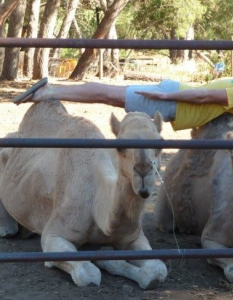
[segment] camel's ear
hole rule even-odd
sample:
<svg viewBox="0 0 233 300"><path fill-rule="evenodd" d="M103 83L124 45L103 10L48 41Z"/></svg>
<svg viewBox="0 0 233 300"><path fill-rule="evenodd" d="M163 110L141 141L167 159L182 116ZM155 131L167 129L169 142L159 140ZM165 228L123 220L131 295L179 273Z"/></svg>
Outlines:
<svg viewBox="0 0 233 300"><path fill-rule="evenodd" d="M225 139L232 140L233 138L233 131L230 131L225 134Z"/></svg>
<svg viewBox="0 0 233 300"><path fill-rule="evenodd" d="M224 139L229 140L233 140L233 131L231 131L227 132L224 136ZM228 149L228 151L230 152L232 159L233 157L233 149Z"/></svg>
<svg viewBox="0 0 233 300"><path fill-rule="evenodd" d="M197 133L198 128L192 128L191 133L190 131L191 138L195 138Z"/></svg>
<svg viewBox="0 0 233 300"><path fill-rule="evenodd" d="M119 132L120 128L120 125L121 123L114 114L113 112L111 115L110 122L111 128L113 133L117 136Z"/></svg>
<svg viewBox="0 0 233 300"><path fill-rule="evenodd" d="M225 139L229 140L233 140L233 131L228 131L230 132L227 132L224 136ZM232 171L233 169L233 149L229 149L228 151L229 151L231 157L232 165Z"/></svg>
<svg viewBox="0 0 233 300"><path fill-rule="evenodd" d="M154 119L154 123L157 128L158 132L160 133L162 130L162 121L163 123L162 115L157 111L156 111Z"/></svg>

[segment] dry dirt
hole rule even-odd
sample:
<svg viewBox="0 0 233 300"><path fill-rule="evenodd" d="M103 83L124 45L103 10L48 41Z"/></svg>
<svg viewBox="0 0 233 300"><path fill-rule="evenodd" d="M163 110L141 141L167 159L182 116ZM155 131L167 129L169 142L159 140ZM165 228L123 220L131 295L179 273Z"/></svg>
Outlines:
<svg viewBox="0 0 233 300"><path fill-rule="evenodd" d="M21 300L34 298L34 300L77 299L91 299L100 300L119 299L123 300L128 299L146 299L150 300L155 299L232 299L233 293L233 286L225 280L222 270L214 266L208 265L205 259L189 259L183 260L165 260L169 273L165 283L155 290L144 291L139 288L137 284L125 278L108 275L106 272L102 272L102 279L101 286L97 287L92 287L80 288L74 285L70 276L60 270L56 269L48 270L41 262L29 263L0 263L0 299L8 300L13 299ZM1 138L7 133L17 130L19 123L30 104L24 104L16 106L10 102L11 98L23 91L33 83L31 81L20 81L14 82L1 82L0 97L0 118L1 122L0 133ZM109 116L112 111L121 119L124 115L124 110L102 105L84 105L64 102L69 112L75 115L81 115L92 120L104 131L107 137L111 138L108 125ZM144 230L146 235L150 241L153 249L175 249L176 245L174 235L162 233L155 229L153 218L153 212L156 202L148 203L144 221ZM0 250L2 253L11 252L32 252L41 251L40 242L40 238L36 236L32 238L25 240L18 237L14 238L0 240ZM191 235L176 235L180 249L187 249L200 248L200 237ZM164 124L163 135L165 139L189 139L189 131L173 132L169 124ZM163 151L163 161L162 170L164 170L169 159L176 150L171 148L170 150ZM52 83L65 84L72 84L72 82L58 82L51 79ZM120 82L112 81L113 84L128 84L134 82Z"/></svg>

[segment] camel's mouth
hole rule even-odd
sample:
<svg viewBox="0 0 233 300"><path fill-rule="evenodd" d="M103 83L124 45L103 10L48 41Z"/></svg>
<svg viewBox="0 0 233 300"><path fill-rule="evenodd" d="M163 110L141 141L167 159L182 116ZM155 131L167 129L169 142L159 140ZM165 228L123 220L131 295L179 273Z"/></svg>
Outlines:
<svg viewBox="0 0 233 300"><path fill-rule="evenodd" d="M152 191L154 190L155 184L155 172L153 167L150 167L150 169L142 170L145 172L139 172L135 167L134 172L134 174L132 184L134 192L139 195L142 199L146 199L150 196Z"/></svg>

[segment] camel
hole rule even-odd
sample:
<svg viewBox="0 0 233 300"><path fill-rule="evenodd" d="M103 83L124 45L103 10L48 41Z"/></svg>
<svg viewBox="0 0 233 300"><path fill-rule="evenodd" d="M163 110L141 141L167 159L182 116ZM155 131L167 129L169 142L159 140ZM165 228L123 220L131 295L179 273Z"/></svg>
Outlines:
<svg viewBox="0 0 233 300"><path fill-rule="evenodd" d="M159 191L155 209L155 219L156 227L163 231L169 232L176 230L189 234L201 235L201 243L203 248L212 249L233 248L233 224L232 220L233 212L233 198L232 185L233 181L232 158L232 151L226 150L182 149L173 155L166 168L163 179L164 185L161 186ZM219 117L207 124L199 128L191 130L192 139L231 139L233 135L228 132L232 130L233 120L232 114L226 114ZM223 269L226 277L230 282L233 282L233 258L214 258L208 259L208 263L218 266Z"/></svg>
<svg viewBox="0 0 233 300"><path fill-rule="evenodd" d="M161 151L157 149L82 149L60 148L53 149L25 148L5 148L0 151L0 198L2 202L1 207L0 232L2 236L12 235L16 233L17 222L32 232L41 235L41 244L43 252L74 252L80 250L81 245L94 244L110 246L114 249L127 250L152 250L149 242L143 233L142 222L145 203L149 199L155 188L155 171L154 164L159 165ZM137 260L131 261L118 260L114 261L60 261L45 262L46 267L57 267L69 273L75 284L81 287L91 285L101 285L101 268L112 274L126 277L137 282L142 289L150 289L155 288L164 281L167 275L167 268L161 260ZM18 137L25 138L77 138L104 139L103 134L91 121L81 117L74 117L70 115L59 101L49 101L32 105L25 114L17 133ZM128 113L121 122L112 113L110 122L112 130L118 139L161 139L162 119L158 112L153 121L145 113Z"/></svg>

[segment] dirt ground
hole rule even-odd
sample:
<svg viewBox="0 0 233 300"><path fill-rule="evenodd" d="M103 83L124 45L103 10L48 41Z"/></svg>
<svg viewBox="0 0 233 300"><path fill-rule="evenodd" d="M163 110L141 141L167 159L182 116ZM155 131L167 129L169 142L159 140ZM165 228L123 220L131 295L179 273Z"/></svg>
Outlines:
<svg viewBox="0 0 233 300"><path fill-rule="evenodd" d="M137 284L125 278L108 275L106 272L102 272L102 281L100 287L92 287L80 288L75 285L69 275L57 269L50 270L44 267L43 262L27 263L0 263L0 299L9 300L15 299L20 300L28 299L39 300L46 300L65 299L70 300L77 299L110 300L119 299L123 300L128 299L142 300L163 299L179 299L183 300L190 299L232 299L233 293L233 286L225 280L222 270L214 266L208 265L205 259L190 259L180 260L169 260L165 261L169 271L166 281L158 289L146 291L140 289ZM33 83L25 80L11 83L7 82L1 82L0 95L0 118L1 122L0 131L0 137L4 137L5 134L17 130L18 125L27 109L32 104L24 104L17 106L10 102L11 98L23 91ZM124 110L102 105L96 105L76 104L64 102L69 112L74 115L80 115L89 118L99 126L108 138L112 137L108 124L109 117L112 110L120 119L125 115ZM156 205L156 201L147 204L144 222L144 230L146 235L150 241L153 249L173 249L177 248L174 235L162 233L155 229L153 218L153 212ZM0 240L0 250L2 253L11 252L34 252L41 251L40 238L36 236L32 238L25 240L18 237ZM180 249L194 249L201 247L199 236L187 235L176 235ZM173 132L169 123L164 125L162 134L165 139L189 139L189 131ZM176 149L163 150L162 170L164 170L168 161ZM50 82L60 84L72 84L72 82L63 82L50 79ZM112 80L113 84L127 84L135 82L123 82Z"/></svg>

